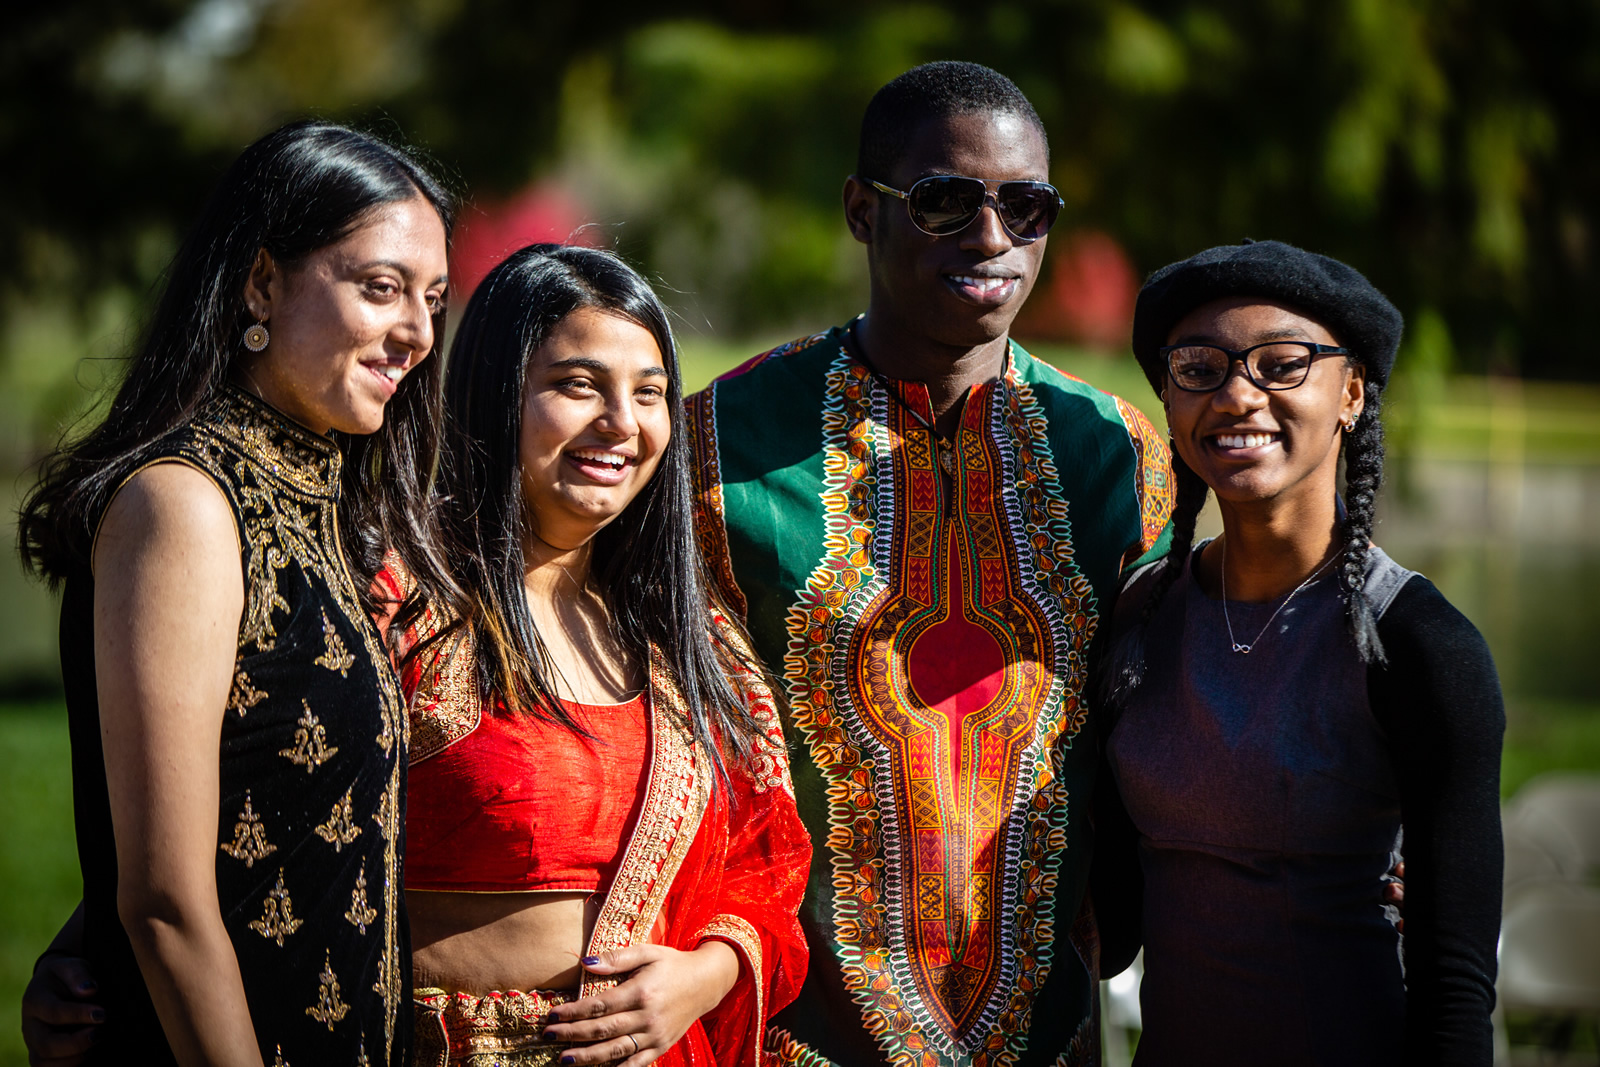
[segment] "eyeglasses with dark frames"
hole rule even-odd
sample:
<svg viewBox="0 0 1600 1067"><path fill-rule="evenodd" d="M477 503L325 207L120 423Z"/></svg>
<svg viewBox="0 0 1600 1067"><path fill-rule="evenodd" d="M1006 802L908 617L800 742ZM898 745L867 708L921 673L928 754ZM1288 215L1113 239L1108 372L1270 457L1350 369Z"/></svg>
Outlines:
<svg viewBox="0 0 1600 1067"><path fill-rule="evenodd" d="M1165 346L1159 350L1166 361L1170 378L1179 389L1191 392L1210 392L1220 388L1227 382L1233 362L1240 362L1249 381L1260 389L1274 391L1293 389L1305 382L1314 361L1325 356L1351 354L1347 348L1308 342L1288 341L1270 341L1237 351L1215 345L1185 344Z"/></svg>
<svg viewBox="0 0 1600 1067"><path fill-rule="evenodd" d="M1009 234L1018 241L1030 243L1046 235L1055 222L1064 203L1055 188L1046 182L987 179L957 175L933 175L918 180L908 190L902 191L874 180L865 179L873 188L906 201L911 220L922 231L932 236L947 236L962 231L978 217L992 198L999 219Z"/></svg>

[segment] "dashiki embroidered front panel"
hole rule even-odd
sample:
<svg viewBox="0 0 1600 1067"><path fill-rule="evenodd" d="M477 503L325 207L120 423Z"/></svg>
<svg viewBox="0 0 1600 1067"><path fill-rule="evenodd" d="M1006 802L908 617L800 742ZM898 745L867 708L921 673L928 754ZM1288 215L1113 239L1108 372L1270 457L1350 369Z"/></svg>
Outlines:
<svg viewBox="0 0 1600 1067"><path fill-rule="evenodd" d="M928 395L920 384L877 379L850 354L839 329L768 353L693 398L699 532L713 572L732 578L759 652L786 686L793 736L803 745L793 767L800 809L824 862L815 864L802 915L812 942L812 972L796 1006L776 1018L768 1049L780 1062L944 1065L1077 1063L1094 1044L1095 957L1092 922L1079 915L1087 872L1086 808L1096 761L1085 691L1090 650L1122 562L1152 547L1170 512L1164 445L1135 410L1041 364L1014 345L1006 374L969 394L953 449L933 438Z"/></svg>
<svg viewBox="0 0 1600 1067"><path fill-rule="evenodd" d="M336 523L341 454L333 442L296 425L249 394L230 389L176 436L170 455L211 475L229 499L238 521L246 591L233 684L222 726L217 882L223 917L233 942L263 1057L289 1063L399 1063L410 962L402 899L403 780L409 734L397 677L347 568Z"/></svg>

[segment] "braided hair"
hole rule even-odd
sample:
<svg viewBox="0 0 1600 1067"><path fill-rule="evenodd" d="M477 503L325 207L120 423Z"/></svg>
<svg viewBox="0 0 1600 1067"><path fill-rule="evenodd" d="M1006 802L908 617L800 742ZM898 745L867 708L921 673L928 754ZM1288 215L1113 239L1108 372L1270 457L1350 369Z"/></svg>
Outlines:
<svg viewBox="0 0 1600 1067"><path fill-rule="evenodd" d="M1347 626L1363 664L1385 663L1386 659L1376 626L1376 620L1365 592L1365 574L1370 547L1377 493L1382 481L1384 454L1384 433L1380 415L1383 385L1369 380L1365 387L1363 409L1344 443L1346 513L1341 524L1344 554L1339 573L1340 586L1345 599Z"/></svg>

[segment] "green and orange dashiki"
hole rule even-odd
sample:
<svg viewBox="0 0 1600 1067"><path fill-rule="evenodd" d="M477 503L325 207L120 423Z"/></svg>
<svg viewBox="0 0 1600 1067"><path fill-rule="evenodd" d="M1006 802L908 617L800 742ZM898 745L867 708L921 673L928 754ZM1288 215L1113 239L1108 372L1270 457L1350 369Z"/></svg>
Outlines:
<svg viewBox="0 0 1600 1067"><path fill-rule="evenodd" d="M787 690L796 795L816 850L801 915L813 956L800 1000L774 1019L768 1051L785 1064L1027 1065L1092 1063L1096 1056L1097 944L1085 892L1096 741L1085 693L1089 658L1124 566L1157 546L1171 512L1172 484L1165 444L1137 409L1012 347L1004 375L969 392L953 448L935 439L926 387L877 377L850 353L844 327L760 355L690 399L700 539L712 571L747 622L759 653Z"/></svg>

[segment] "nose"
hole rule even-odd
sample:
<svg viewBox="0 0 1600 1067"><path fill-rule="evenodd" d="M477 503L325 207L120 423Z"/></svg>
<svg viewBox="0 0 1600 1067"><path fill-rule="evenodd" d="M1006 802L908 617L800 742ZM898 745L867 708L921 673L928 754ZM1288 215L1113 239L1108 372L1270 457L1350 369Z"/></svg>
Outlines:
<svg viewBox="0 0 1600 1067"><path fill-rule="evenodd" d="M406 363L414 364L427 357L434 347L434 317L426 296L418 293L414 298L407 300L404 313L390 335L403 350L403 353L391 353L391 362L396 362L393 356L402 355Z"/></svg>
<svg viewBox="0 0 1600 1067"><path fill-rule="evenodd" d="M1268 394L1253 382L1246 373L1243 361L1236 359L1230 363L1228 377L1221 386L1212 393L1213 403L1219 410L1232 415L1241 415L1260 409L1269 401Z"/></svg>
<svg viewBox="0 0 1600 1067"><path fill-rule="evenodd" d="M626 390L618 390L607 395L604 410L595 425L599 431L622 440L632 438L638 434L639 428L633 393Z"/></svg>
<svg viewBox="0 0 1600 1067"><path fill-rule="evenodd" d="M998 213L999 202L994 190L986 190L984 205L977 216L961 233L961 247L968 248L988 256L1000 255L1012 247L1013 239L1000 220Z"/></svg>

